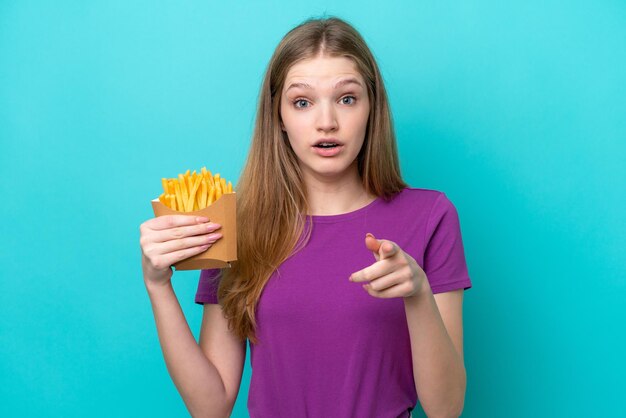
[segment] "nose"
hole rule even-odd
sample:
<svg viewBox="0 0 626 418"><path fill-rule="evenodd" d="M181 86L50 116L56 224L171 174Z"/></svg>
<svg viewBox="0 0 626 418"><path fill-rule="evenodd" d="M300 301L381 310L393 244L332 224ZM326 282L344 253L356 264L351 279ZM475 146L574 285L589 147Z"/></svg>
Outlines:
<svg viewBox="0 0 626 418"><path fill-rule="evenodd" d="M330 104L325 103L318 106L319 111L317 123L318 127L318 130L326 132L333 131L338 128L338 123L337 118L336 111L332 103Z"/></svg>

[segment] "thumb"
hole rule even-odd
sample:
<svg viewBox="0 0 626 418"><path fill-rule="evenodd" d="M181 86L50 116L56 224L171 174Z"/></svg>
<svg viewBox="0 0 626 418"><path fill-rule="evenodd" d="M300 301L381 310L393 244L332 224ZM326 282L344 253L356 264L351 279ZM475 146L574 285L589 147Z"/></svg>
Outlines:
<svg viewBox="0 0 626 418"><path fill-rule="evenodd" d="M380 242L371 233L367 233L366 235L365 242L367 249L375 253L378 253L380 248Z"/></svg>
<svg viewBox="0 0 626 418"><path fill-rule="evenodd" d="M375 256L377 261L393 256L396 252L396 248L391 242L382 240L377 240L372 233L367 233L365 242L368 249L373 252Z"/></svg>

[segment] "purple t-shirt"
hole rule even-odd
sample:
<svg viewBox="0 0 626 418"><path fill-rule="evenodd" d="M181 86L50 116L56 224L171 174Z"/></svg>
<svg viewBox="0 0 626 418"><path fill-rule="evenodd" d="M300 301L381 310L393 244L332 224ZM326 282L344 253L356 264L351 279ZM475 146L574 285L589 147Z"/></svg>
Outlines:
<svg viewBox="0 0 626 418"><path fill-rule="evenodd" d="M381 197L354 212L327 216L313 216L313 228L310 240L306 247L282 263L263 289L256 310L258 344L250 344L252 372L247 406L251 417L347 417L351 416L385 418L407 417L418 401L413 378L410 341L403 298L382 299L370 296L360 283L350 282L349 275L372 264L377 260L364 244L365 234L370 231L377 239L391 240L416 260L426 273L433 294L472 287L465 260L457 210L444 193L429 189L406 188L387 203ZM201 273L195 301L199 303L217 303L215 276L218 270L205 270Z"/></svg>

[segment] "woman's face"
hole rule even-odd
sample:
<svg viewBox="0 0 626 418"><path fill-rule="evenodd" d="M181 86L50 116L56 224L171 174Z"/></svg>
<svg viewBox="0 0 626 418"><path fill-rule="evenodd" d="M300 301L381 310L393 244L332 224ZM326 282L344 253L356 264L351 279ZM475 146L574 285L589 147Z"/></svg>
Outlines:
<svg viewBox="0 0 626 418"><path fill-rule="evenodd" d="M333 57L319 56L298 62L289 69L281 96L280 111L282 122L282 128L287 134L291 146L298 158L299 164L305 179L313 177L322 180L337 179L357 169L356 159L364 141L370 107L365 81L358 71L353 61L344 57Z"/></svg>

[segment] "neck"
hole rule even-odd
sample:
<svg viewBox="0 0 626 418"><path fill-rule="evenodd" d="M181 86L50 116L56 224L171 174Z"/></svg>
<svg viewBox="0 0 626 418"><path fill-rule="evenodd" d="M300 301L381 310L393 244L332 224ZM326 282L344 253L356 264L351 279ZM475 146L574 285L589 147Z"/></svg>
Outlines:
<svg viewBox="0 0 626 418"><path fill-rule="evenodd" d="M376 196L367 194L357 170L355 165L353 170L347 174L338 179L305 177L305 183L309 207L309 215L333 215L351 212L365 206L375 200Z"/></svg>

